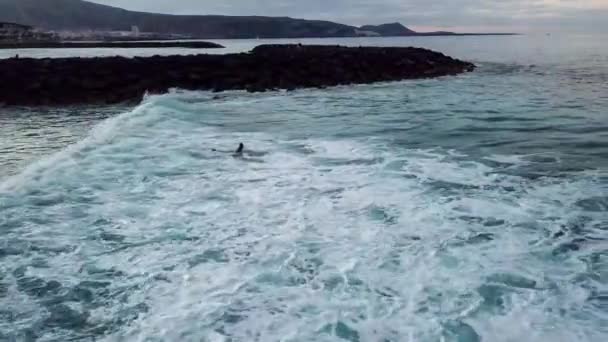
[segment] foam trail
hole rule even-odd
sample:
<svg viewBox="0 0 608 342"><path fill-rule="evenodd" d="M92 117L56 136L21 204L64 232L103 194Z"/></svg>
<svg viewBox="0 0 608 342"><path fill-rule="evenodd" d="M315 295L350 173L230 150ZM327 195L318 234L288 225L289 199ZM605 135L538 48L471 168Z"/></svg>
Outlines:
<svg viewBox="0 0 608 342"><path fill-rule="evenodd" d="M86 138L78 142L67 147L63 150L52 155L32 163L17 175L8 178L0 183L0 192L16 191L25 184L31 185L31 183L41 178L43 173L52 169L54 165L61 164L69 164L76 166L74 160L76 155L110 140L119 132L121 125L127 124L146 113L146 109L152 105L148 102L141 105L129 112L105 120L93 128Z"/></svg>

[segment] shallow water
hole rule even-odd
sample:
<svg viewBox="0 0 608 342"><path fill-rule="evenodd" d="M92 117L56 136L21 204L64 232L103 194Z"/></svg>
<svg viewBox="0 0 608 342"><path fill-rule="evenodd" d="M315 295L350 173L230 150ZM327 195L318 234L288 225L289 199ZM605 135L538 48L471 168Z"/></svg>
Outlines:
<svg viewBox="0 0 608 342"><path fill-rule="evenodd" d="M268 94L180 92L148 98L138 108L11 110L0 117L0 339L55 341L82 339L121 341L604 341L608 336L608 110L608 49L596 40L574 41L570 48L545 41L520 43L520 49L498 48L500 41L428 40L461 58L476 53L480 68L474 73L439 79ZM247 151L242 159L211 151L233 149L242 140Z"/></svg>

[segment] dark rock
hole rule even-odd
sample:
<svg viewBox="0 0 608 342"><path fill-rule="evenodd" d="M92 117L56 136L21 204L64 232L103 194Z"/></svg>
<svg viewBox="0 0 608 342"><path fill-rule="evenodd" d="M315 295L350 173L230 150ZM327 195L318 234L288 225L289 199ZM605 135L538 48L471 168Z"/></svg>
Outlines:
<svg viewBox="0 0 608 342"><path fill-rule="evenodd" d="M0 74L4 80L0 84L0 104L24 106L86 104L107 104L141 100L146 92L154 94L165 92L172 88L221 92L228 90L246 90L250 92L260 92L277 89L320 88L331 86L426 78L453 75L473 70L476 66L430 50L415 48L360 47L287 45L264 45L256 47L251 53L220 55L165 56L129 58L117 57L85 58L31 59L25 58L0 60Z"/></svg>

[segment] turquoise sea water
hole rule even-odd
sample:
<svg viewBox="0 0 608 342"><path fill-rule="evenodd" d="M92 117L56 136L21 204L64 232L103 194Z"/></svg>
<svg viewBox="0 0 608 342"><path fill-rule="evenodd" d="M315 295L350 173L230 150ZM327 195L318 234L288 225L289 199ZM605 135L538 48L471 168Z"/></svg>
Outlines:
<svg viewBox="0 0 608 342"><path fill-rule="evenodd" d="M457 77L266 94L183 92L150 96L137 108L94 108L0 109L0 341L461 341L605 341L608 337L608 47L599 36L517 36L303 41L351 45L413 45L431 48L477 63L478 71ZM232 51L245 51L259 41L223 42ZM243 159L211 150L232 150L242 141L247 147Z"/></svg>

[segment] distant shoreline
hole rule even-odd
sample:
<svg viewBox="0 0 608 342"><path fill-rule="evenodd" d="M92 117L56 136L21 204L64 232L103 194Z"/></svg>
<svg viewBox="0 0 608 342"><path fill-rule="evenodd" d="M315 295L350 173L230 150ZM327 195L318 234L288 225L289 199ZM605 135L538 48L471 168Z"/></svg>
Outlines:
<svg viewBox="0 0 608 342"><path fill-rule="evenodd" d="M97 41L89 42L77 41L55 42L24 42L0 43L0 49L54 49L77 48L83 49L90 48L179 48L202 49L221 49L226 47L216 43L191 39L191 40L129 41ZM366 38L370 39L383 38L404 38L427 37L451 37L474 36L511 36L522 35L517 33L419 33L414 35L386 36L375 36L365 37L361 36L345 37L318 37L319 39L358 38ZM284 38L259 38L262 39L313 39L316 37L304 38L294 38L286 37ZM255 38L234 38L232 39L222 39L225 40L255 40Z"/></svg>
<svg viewBox="0 0 608 342"><path fill-rule="evenodd" d="M523 35L520 33L418 33L418 34L407 36L399 36L402 37L416 37L421 36L419 37L440 36L514 36Z"/></svg>
<svg viewBox="0 0 608 342"><path fill-rule="evenodd" d="M119 42L31 42L9 43L0 43L0 49L51 49L74 48L181 48L204 49L220 49L225 47L222 45L210 42L200 41L184 41L140 42L124 42Z"/></svg>
<svg viewBox="0 0 608 342"><path fill-rule="evenodd" d="M524 35L521 33L465 33L443 32L430 32L428 33L420 33L405 35L393 35L371 36L321 36L317 37L313 36L297 37L255 37L233 38L192 38L191 40L207 39L208 40L254 40L258 39L267 40L276 40L281 39L286 40L290 39L294 40L303 39L341 39L364 38L372 39L393 38L405 38L428 37L447 37L470 36L517 36Z"/></svg>

